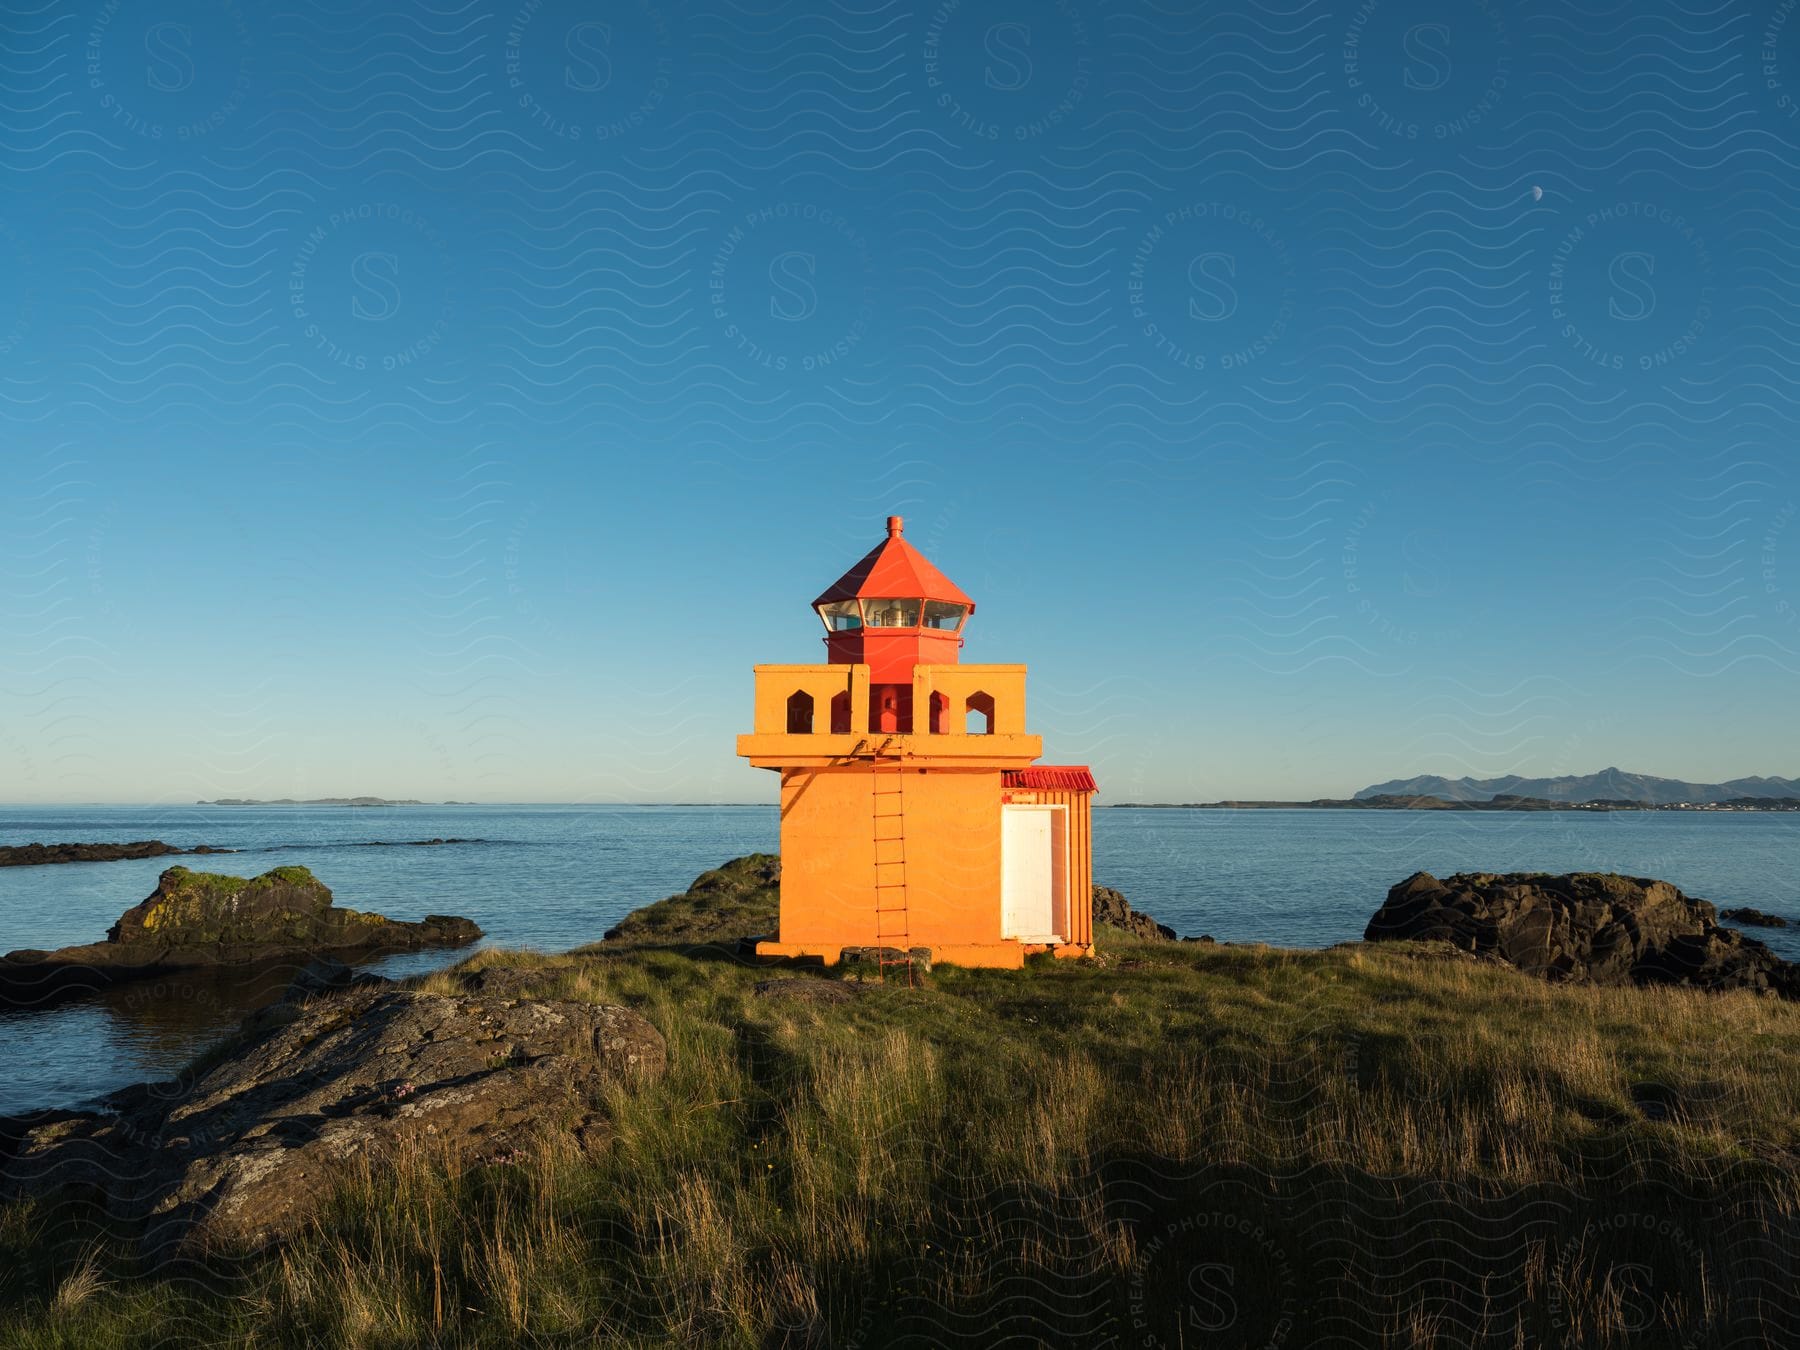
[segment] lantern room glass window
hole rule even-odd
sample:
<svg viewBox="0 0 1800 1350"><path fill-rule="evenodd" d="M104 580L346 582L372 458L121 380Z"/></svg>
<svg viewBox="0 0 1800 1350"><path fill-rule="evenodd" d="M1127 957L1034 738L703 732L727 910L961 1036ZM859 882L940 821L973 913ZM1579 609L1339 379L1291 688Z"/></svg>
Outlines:
<svg viewBox="0 0 1800 1350"><path fill-rule="evenodd" d="M864 604L865 624L870 627L897 628L916 628L919 623L921 601L917 599L882 599L865 599Z"/></svg>
<svg viewBox="0 0 1800 1350"><path fill-rule="evenodd" d="M819 606L818 610L829 631L845 631L860 628L863 623L858 600L827 603Z"/></svg>
<svg viewBox="0 0 1800 1350"><path fill-rule="evenodd" d="M924 607L924 625L929 628L954 631L959 629L967 613L967 606L950 602L926 601Z"/></svg>

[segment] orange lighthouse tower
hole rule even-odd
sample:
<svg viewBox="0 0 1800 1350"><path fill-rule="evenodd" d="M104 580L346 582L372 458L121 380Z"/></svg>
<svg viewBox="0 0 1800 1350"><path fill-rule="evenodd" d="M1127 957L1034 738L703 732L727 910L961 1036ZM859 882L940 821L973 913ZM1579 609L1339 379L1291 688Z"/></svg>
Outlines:
<svg viewBox="0 0 1800 1350"><path fill-rule="evenodd" d="M1091 800L1096 783L1086 766L1037 766L1042 739L1025 731L1025 665L961 665L962 632L976 604L903 538L903 519L892 515L884 539L812 604L826 627L827 664L755 666L754 731L738 738L738 754L780 775L782 874L778 939L758 943L758 954L839 960L847 949L880 952L884 960L908 960L923 949L937 962L1017 968L1031 951L1083 956L1091 950Z"/></svg>

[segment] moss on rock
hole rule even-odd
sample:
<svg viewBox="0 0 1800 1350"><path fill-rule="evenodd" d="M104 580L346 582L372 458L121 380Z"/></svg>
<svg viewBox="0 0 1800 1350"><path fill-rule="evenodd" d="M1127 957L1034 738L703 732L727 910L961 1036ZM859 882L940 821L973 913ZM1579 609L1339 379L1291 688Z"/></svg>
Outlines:
<svg viewBox="0 0 1800 1350"><path fill-rule="evenodd" d="M157 946L265 944L280 936L303 941L331 923L332 893L304 867L281 867L252 878L194 871L177 865L162 872L155 892L121 916L107 936L114 943L154 942Z"/></svg>
<svg viewBox="0 0 1800 1350"><path fill-rule="evenodd" d="M702 945L716 943L734 944L744 937L775 934L778 924L781 865L778 855L758 853L741 857L700 875L684 893L635 910L603 936L605 941L638 944Z"/></svg>

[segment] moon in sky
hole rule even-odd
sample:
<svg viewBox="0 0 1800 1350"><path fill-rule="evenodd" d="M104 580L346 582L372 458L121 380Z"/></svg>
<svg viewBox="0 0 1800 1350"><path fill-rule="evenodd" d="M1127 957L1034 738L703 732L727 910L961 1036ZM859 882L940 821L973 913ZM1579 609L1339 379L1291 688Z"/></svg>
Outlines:
<svg viewBox="0 0 1800 1350"><path fill-rule="evenodd" d="M1543 190L1540 186L1534 185L1531 189L1534 201L1541 200L1543 196Z"/></svg>

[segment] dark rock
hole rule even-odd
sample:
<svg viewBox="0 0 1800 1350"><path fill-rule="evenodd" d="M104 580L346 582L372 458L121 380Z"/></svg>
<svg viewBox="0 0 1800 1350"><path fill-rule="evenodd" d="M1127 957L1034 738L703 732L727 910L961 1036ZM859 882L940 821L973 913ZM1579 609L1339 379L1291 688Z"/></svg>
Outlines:
<svg viewBox="0 0 1800 1350"><path fill-rule="evenodd" d="M334 907L330 891L304 867L277 868L253 879L194 872L178 865L163 872L154 893L119 917L103 942L50 951L20 950L0 958L0 1002L37 1007L125 981L160 977L177 971L302 960L326 953L373 953L464 945L481 937L481 930L468 919L434 915L415 923Z"/></svg>
<svg viewBox="0 0 1800 1350"><path fill-rule="evenodd" d="M60 1108L42 1108L16 1114L0 1116L0 1175L8 1162L15 1157L37 1131L72 1121L86 1121L93 1118L93 1112Z"/></svg>
<svg viewBox="0 0 1800 1350"><path fill-rule="evenodd" d="M393 986L394 980L366 971L358 971L333 956L322 956L311 961L292 981L282 997L282 1003L293 1003L350 988Z"/></svg>
<svg viewBox="0 0 1800 1350"><path fill-rule="evenodd" d="M1134 910L1121 893L1109 887L1094 885L1092 889L1092 905L1093 921L1096 927L1104 925L1119 929L1141 940L1152 941L1173 941L1178 938L1175 930L1157 922L1149 915Z"/></svg>
<svg viewBox="0 0 1800 1350"><path fill-rule="evenodd" d="M1719 916L1721 920L1745 926L1784 928L1788 926L1788 920L1781 916L1767 913L1751 907L1739 907L1722 910Z"/></svg>
<svg viewBox="0 0 1800 1350"><path fill-rule="evenodd" d="M551 976L542 968L498 965L462 974L459 979L466 990L489 997L503 997L516 998L529 996Z"/></svg>
<svg viewBox="0 0 1800 1350"><path fill-rule="evenodd" d="M312 961L296 976L283 996L283 1002L294 1002L328 992L349 987L354 974L351 967L334 957L322 956Z"/></svg>
<svg viewBox="0 0 1800 1350"><path fill-rule="evenodd" d="M238 850L206 845L185 849L155 839L125 843L89 843L33 844L0 847L0 866L24 866L129 860L168 855L230 853Z"/></svg>
<svg viewBox="0 0 1800 1350"><path fill-rule="evenodd" d="M449 945L460 945L477 940L485 934L473 921L463 917L435 914L429 914L417 922L386 920L380 915L365 915L369 919L402 926L402 931L418 934L421 940L404 944L415 947Z"/></svg>
<svg viewBox="0 0 1800 1350"><path fill-rule="evenodd" d="M699 876L684 893L635 910L602 935L605 942L682 945L735 944L747 934L774 931L778 926L780 858L771 854L754 854L732 860Z"/></svg>
<svg viewBox="0 0 1800 1350"><path fill-rule="evenodd" d="M1780 960L1762 944L1718 925L1711 903L1686 896L1668 882L1606 874L1458 874L1441 881L1421 871L1394 887L1365 930L1365 939L1446 942L1463 951L1494 956L1523 971L1548 979L1611 985L1674 984L1717 990L1742 988L1800 998L1800 969Z"/></svg>
<svg viewBox="0 0 1800 1350"><path fill-rule="evenodd" d="M141 1226L146 1256L201 1256L213 1250L256 1248L288 1236L307 1223L338 1181L371 1164L379 1170L407 1150L427 1145L453 1163L508 1160L546 1128L566 1128L586 1147L602 1147L611 1135L601 1098L613 1084L662 1075L667 1063L664 1039L642 1016L623 1008L567 1001L518 1001L361 988L314 999L185 1082L114 1097L115 1114L63 1113L13 1123L13 1153L0 1169L0 1193L40 1197L73 1186L101 1198L117 1219Z"/></svg>

